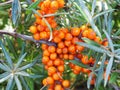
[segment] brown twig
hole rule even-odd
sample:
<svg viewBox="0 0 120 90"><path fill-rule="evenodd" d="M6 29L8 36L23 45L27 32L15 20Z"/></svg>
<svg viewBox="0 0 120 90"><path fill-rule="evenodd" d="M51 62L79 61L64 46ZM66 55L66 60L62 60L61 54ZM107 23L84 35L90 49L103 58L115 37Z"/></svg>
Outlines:
<svg viewBox="0 0 120 90"><path fill-rule="evenodd" d="M12 36L16 38L20 38L24 40L28 40L36 43L42 43L46 44L50 46L55 46L56 47L57 46L56 43L51 42L43 39L41 40L34 40L32 36L28 36L28 35L21 34L14 32L8 32L4 30L0 30L0 34L3 34Z"/></svg>
<svg viewBox="0 0 120 90"><path fill-rule="evenodd" d="M7 4L12 3L13 0L10 0L2 3L0 3L0 6L6 5Z"/></svg>

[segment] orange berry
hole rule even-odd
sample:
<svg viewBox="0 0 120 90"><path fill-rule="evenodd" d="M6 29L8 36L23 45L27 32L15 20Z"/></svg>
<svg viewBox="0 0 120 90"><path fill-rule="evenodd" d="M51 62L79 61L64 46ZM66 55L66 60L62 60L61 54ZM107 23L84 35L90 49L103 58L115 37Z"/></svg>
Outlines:
<svg viewBox="0 0 120 90"><path fill-rule="evenodd" d="M49 45L48 50L50 53L54 53L56 50L57 49L53 46L50 46Z"/></svg>
<svg viewBox="0 0 120 90"><path fill-rule="evenodd" d="M41 25L38 25L37 27L38 31L42 32L42 30L43 32L45 28Z"/></svg>
<svg viewBox="0 0 120 90"><path fill-rule="evenodd" d="M64 48L65 46L63 42L59 42L58 44L58 48Z"/></svg>
<svg viewBox="0 0 120 90"><path fill-rule="evenodd" d="M39 33L35 33L33 36L34 39L36 40L40 40L40 36Z"/></svg>
<svg viewBox="0 0 120 90"><path fill-rule="evenodd" d="M44 6L44 7L49 8L51 1L50 0L46 0L43 2Z"/></svg>
<svg viewBox="0 0 120 90"><path fill-rule="evenodd" d="M54 90L62 90L62 86L58 84L56 85L55 86Z"/></svg>
<svg viewBox="0 0 120 90"><path fill-rule="evenodd" d="M96 36L97 37L93 40L96 42L100 44L101 40L100 37Z"/></svg>
<svg viewBox="0 0 120 90"><path fill-rule="evenodd" d="M70 85L70 81L66 80L63 80L62 83L63 87L68 88Z"/></svg>
<svg viewBox="0 0 120 90"><path fill-rule="evenodd" d="M48 67L53 66L53 61L51 60L50 59L47 63L47 65Z"/></svg>
<svg viewBox="0 0 120 90"><path fill-rule="evenodd" d="M40 25L41 25L41 19L40 18L36 18L36 21L35 22Z"/></svg>
<svg viewBox="0 0 120 90"><path fill-rule="evenodd" d="M90 70L85 68L82 68L82 72L85 73L90 73Z"/></svg>
<svg viewBox="0 0 120 90"><path fill-rule="evenodd" d="M43 51L43 56L49 56L50 54L48 50L47 49Z"/></svg>
<svg viewBox="0 0 120 90"><path fill-rule="evenodd" d="M68 58L69 60L73 60L74 59L74 55L70 54L69 53Z"/></svg>
<svg viewBox="0 0 120 90"><path fill-rule="evenodd" d="M56 43L58 43L62 40L60 38L56 36L56 37L53 38L53 41Z"/></svg>
<svg viewBox="0 0 120 90"><path fill-rule="evenodd" d="M55 60L57 58L57 54L56 53L52 53L51 55L50 53L50 59Z"/></svg>
<svg viewBox="0 0 120 90"><path fill-rule="evenodd" d="M88 64L89 63L88 56L83 56L83 59L82 57L81 61L83 64Z"/></svg>
<svg viewBox="0 0 120 90"><path fill-rule="evenodd" d="M47 79L43 79L42 83L44 84L42 85L47 85L48 83L47 84Z"/></svg>
<svg viewBox="0 0 120 90"><path fill-rule="evenodd" d="M64 47L62 50L63 54L69 53L68 52L68 48Z"/></svg>
<svg viewBox="0 0 120 90"><path fill-rule="evenodd" d="M52 84L54 84L54 79L51 77L47 77L46 79L47 83L51 85Z"/></svg>
<svg viewBox="0 0 120 90"><path fill-rule="evenodd" d="M65 46L69 47L71 45L71 41L66 41L65 39L64 44L65 42Z"/></svg>
<svg viewBox="0 0 120 90"><path fill-rule="evenodd" d="M69 57L68 54L64 54L63 57L66 61Z"/></svg>
<svg viewBox="0 0 120 90"><path fill-rule="evenodd" d="M83 38L84 37L88 37L89 33L89 31L88 30L84 30L82 33Z"/></svg>
<svg viewBox="0 0 120 90"><path fill-rule="evenodd" d="M89 31L89 33L88 38L91 39L95 39L96 37L96 33L93 31Z"/></svg>
<svg viewBox="0 0 120 90"><path fill-rule="evenodd" d="M59 38L64 39L65 35L64 32L60 31L58 35Z"/></svg>
<svg viewBox="0 0 120 90"><path fill-rule="evenodd" d="M59 54L63 53L62 52L62 49L61 48L57 48L56 52Z"/></svg>
<svg viewBox="0 0 120 90"><path fill-rule="evenodd" d="M74 70L75 68L75 70L80 72L82 69L80 66L75 65Z"/></svg>
<svg viewBox="0 0 120 90"><path fill-rule="evenodd" d="M77 75L78 74L80 74L80 71L74 70L73 69L73 73Z"/></svg>
<svg viewBox="0 0 120 90"><path fill-rule="evenodd" d="M65 34L67 34L69 32L67 28L61 28L60 31L61 31Z"/></svg>
<svg viewBox="0 0 120 90"><path fill-rule="evenodd" d="M37 33L37 27L35 26L30 26L29 31L30 29L30 32L34 34Z"/></svg>
<svg viewBox="0 0 120 90"><path fill-rule="evenodd" d="M64 0L57 0L58 2L59 8L63 8L65 3Z"/></svg>
<svg viewBox="0 0 120 90"><path fill-rule="evenodd" d="M40 32L40 38L43 39L47 39L48 37L47 32L43 31L44 32Z"/></svg>
<svg viewBox="0 0 120 90"><path fill-rule="evenodd" d="M84 50L84 46L76 45L76 50L77 50L79 51L77 52L82 51Z"/></svg>
<svg viewBox="0 0 120 90"><path fill-rule="evenodd" d="M57 66L59 66L61 64L61 60L59 59L55 59L54 61L54 65Z"/></svg>
<svg viewBox="0 0 120 90"><path fill-rule="evenodd" d="M54 10L57 10L59 6L58 7L58 2L56 1L52 1L50 5L50 8Z"/></svg>
<svg viewBox="0 0 120 90"><path fill-rule="evenodd" d="M63 72L64 70L64 65L60 65L57 67L59 72Z"/></svg>
<svg viewBox="0 0 120 90"><path fill-rule="evenodd" d="M60 79L60 75L59 77L58 73L54 73L52 77L53 77L54 80L59 80Z"/></svg>
<svg viewBox="0 0 120 90"><path fill-rule="evenodd" d="M65 35L65 40L72 40L73 37L72 34L68 33Z"/></svg>
<svg viewBox="0 0 120 90"><path fill-rule="evenodd" d="M46 50L48 47L48 45L46 44L42 44L42 50Z"/></svg>
<svg viewBox="0 0 120 90"><path fill-rule="evenodd" d="M48 72L52 74L54 74L56 72L56 68L52 66L48 68Z"/></svg>
<svg viewBox="0 0 120 90"><path fill-rule="evenodd" d="M68 48L68 50L70 53L74 53L75 51L75 46L74 45L70 45Z"/></svg>
<svg viewBox="0 0 120 90"><path fill-rule="evenodd" d="M72 28L71 30L71 34L74 36L78 36L80 33L80 29L78 28Z"/></svg>
<svg viewBox="0 0 120 90"><path fill-rule="evenodd" d="M95 78L94 78L90 81L90 85L94 85L95 83Z"/></svg>
<svg viewBox="0 0 120 90"><path fill-rule="evenodd" d="M75 44L76 44L77 41L78 43L79 39L76 37L75 36L72 40L72 43Z"/></svg>
<svg viewBox="0 0 120 90"><path fill-rule="evenodd" d="M87 30L88 29L87 25L83 25L79 28L82 30Z"/></svg>
<svg viewBox="0 0 120 90"><path fill-rule="evenodd" d="M49 60L49 57L47 56L43 56L42 61L42 63L47 64Z"/></svg>

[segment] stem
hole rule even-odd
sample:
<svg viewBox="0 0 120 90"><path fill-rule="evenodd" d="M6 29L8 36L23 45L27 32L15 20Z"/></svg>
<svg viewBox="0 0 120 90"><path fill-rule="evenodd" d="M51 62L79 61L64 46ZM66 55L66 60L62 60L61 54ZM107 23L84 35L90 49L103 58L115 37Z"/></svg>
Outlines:
<svg viewBox="0 0 120 90"><path fill-rule="evenodd" d="M13 0L10 0L2 3L0 3L0 6L6 5L7 4L12 3Z"/></svg>
<svg viewBox="0 0 120 90"><path fill-rule="evenodd" d="M33 40L35 39L31 36L21 34L14 32L8 32L4 30L0 30L0 34L4 34L12 36L16 38L20 38L24 40L28 40L33 42L36 43L43 43L51 46L55 46L56 47L57 46L56 43L51 42L46 40L40 39L42 40Z"/></svg>

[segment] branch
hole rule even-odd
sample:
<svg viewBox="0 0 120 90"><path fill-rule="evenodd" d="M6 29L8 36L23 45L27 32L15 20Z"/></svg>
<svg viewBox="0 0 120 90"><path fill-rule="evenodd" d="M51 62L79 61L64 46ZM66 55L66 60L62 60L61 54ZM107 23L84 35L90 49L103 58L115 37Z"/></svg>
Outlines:
<svg viewBox="0 0 120 90"><path fill-rule="evenodd" d="M0 6L2 6L6 4L12 3L13 0L10 0L2 3L0 3Z"/></svg>
<svg viewBox="0 0 120 90"><path fill-rule="evenodd" d="M34 40L32 36L25 35L14 32L8 32L4 30L0 30L0 34L3 34L12 36L16 38L20 38L24 40L28 40L31 41L35 43L43 43L51 46L55 46L56 47L57 46L56 43L51 42L46 40L40 39L42 40Z"/></svg>

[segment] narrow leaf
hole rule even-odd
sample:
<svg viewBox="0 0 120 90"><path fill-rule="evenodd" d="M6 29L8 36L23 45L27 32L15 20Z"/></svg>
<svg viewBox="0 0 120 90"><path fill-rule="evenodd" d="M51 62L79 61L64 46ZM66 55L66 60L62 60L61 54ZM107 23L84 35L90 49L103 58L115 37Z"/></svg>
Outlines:
<svg viewBox="0 0 120 90"><path fill-rule="evenodd" d="M76 44L89 48L100 53L107 53L107 51L99 47L88 44L81 42L77 42Z"/></svg>
<svg viewBox="0 0 120 90"><path fill-rule="evenodd" d="M97 43L87 38L82 38L82 40L83 40L87 43L91 45L100 47L101 46Z"/></svg>
<svg viewBox="0 0 120 90"><path fill-rule="evenodd" d="M38 60L37 58L36 60L31 63L26 65L22 67L17 69L19 71L27 69L32 67Z"/></svg>
<svg viewBox="0 0 120 90"><path fill-rule="evenodd" d="M20 81L16 75L15 78L14 77L18 90L22 90L22 86L20 82Z"/></svg>
<svg viewBox="0 0 120 90"><path fill-rule="evenodd" d="M80 62L76 60L70 60L70 62L79 66L85 68L91 68L87 65L83 64Z"/></svg>
<svg viewBox="0 0 120 90"><path fill-rule="evenodd" d="M1 79L0 78L0 83L4 82L5 81L11 77L10 73L9 75Z"/></svg>
<svg viewBox="0 0 120 90"><path fill-rule="evenodd" d="M87 84L87 88L90 89L90 83L92 79L93 74L95 73L91 72L89 78L88 76Z"/></svg>
<svg viewBox="0 0 120 90"><path fill-rule="evenodd" d="M18 61L15 67L15 70L19 67L25 57L27 53L25 53L25 55L24 53Z"/></svg>
<svg viewBox="0 0 120 90"><path fill-rule="evenodd" d="M20 77L21 81L23 85L26 89L26 90L30 90L30 89L27 84L25 80L21 75Z"/></svg>
<svg viewBox="0 0 120 90"><path fill-rule="evenodd" d="M0 74L0 79L1 79L9 75L11 73L7 72L3 72L5 73Z"/></svg>
<svg viewBox="0 0 120 90"><path fill-rule="evenodd" d="M28 7L27 13L31 13L33 11L31 10L37 8L37 7L41 0L38 0L34 2Z"/></svg>
<svg viewBox="0 0 120 90"><path fill-rule="evenodd" d="M93 0L92 5L92 12L91 10L92 17L94 15L94 11L96 6L96 0Z"/></svg>
<svg viewBox="0 0 120 90"><path fill-rule="evenodd" d="M108 78L110 74L110 72L112 68L113 63L113 59L114 59L112 55L111 57L106 68L106 76L105 77L104 86L106 86L108 79Z"/></svg>
<svg viewBox="0 0 120 90"><path fill-rule="evenodd" d="M13 77L12 75L8 81L6 88L6 90L11 90L11 88L13 84Z"/></svg>
<svg viewBox="0 0 120 90"><path fill-rule="evenodd" d="M0 67L2 70L10 72L8 68L2 64L0 62Z"/></svg>
<svg viewBox="0 0 120 90"><path fill-rule="evenodd" d="M21 12L21 8L19 0L14 0L12 4L12 20L14 25L16 25L20 17Z"/></svg>
<svg viewBox="0 0 120 90"><path fill-rule="evenodd" d="M24 76L29 76L31 75L24 71L20 71L22 72L18 72L14 73L17 75Z"/></svg>
<svg viewBox="0 0 120 90"><path fill-rule="evenodd" d="M102 57L102 61L100 66L99 69L97 76L96 82L96 86L97 90L98 90L98 89L103 78L104 67L104 63L106 59L106 55L105 53Z"/></svg>
<svg viewBox="0 0 120 90"><path fill-rule="evenodd" d="M7 62L12 69L13 67L13 63L11 59L9 54L8 53L5 49L1 41L0 40L0 45L2 48L3 54L4 52L5 57L7 60Z"/></svg>
<svg viewBox="0 0 120 90"><path fill-rule="evenodd" d="M103 31L105 34L108 40L109 45L113 53L114 53L114 49L113 45L112 40L108 34L104 29Z"/></svg>

